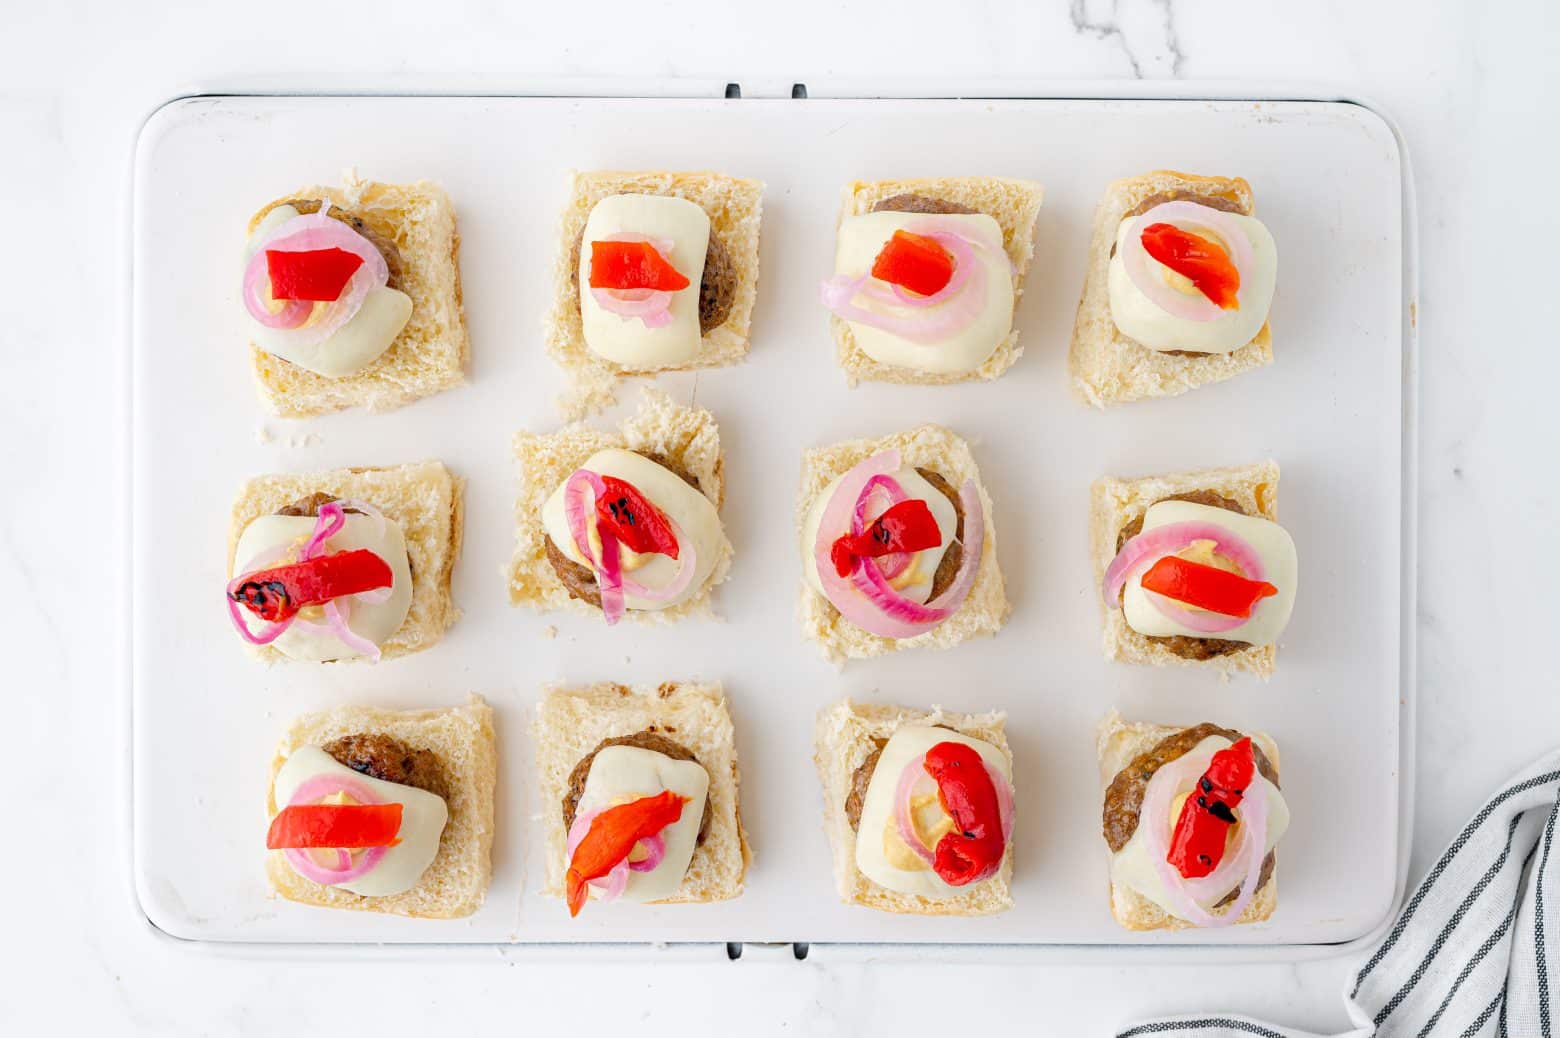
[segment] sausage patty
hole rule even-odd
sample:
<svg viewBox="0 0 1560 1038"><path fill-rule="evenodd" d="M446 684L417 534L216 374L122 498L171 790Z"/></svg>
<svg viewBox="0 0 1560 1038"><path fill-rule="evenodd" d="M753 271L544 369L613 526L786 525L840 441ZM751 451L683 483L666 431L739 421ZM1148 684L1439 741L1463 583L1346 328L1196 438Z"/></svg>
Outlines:
<svg viewBox="0 0 1560 1038"><path fill-rule="evenodd" d="M888 740L880 737L873 739L873 749L853 774L850 788L845 803L845 811L850 828L854 831L859 830L861 813L870 783ZM947 725L940 724L933 726L951 731L956 730Z"/></svg>
<svg viewBox="0 0 1560 1038"><path fill-rule="evenodd" d="M738 281L738 273L729 251L712 225L709 236L699 294L699 317L701 334L706 334L728 321L735 299ZM576 309L579 309L579 275L583 241L583 230L572 246L570 262L570 284Z"/></svg>
<svg viewBox="0 0 1560 1038"><path fill-rule="evenodd" d="M333 202L327 216L345 224L369 241L385 260L388 270L387 288L399 289L403 271L401 257L395 242L395 227L387 222L366 220L362 215ZM283 205L291 206L302 216L320 211L321 200L290 199L272 203L256 217L256 223L273 209Z"/></svg>
<svg viewBox="0 0 1560 1038"><path fill-rule="evenodd" d="M394 737L381 734L359 733L340 737L324 745L322 749L343 766L379 780L415 787L445 798L446 792L443 770L438 758L431 750L413 749Z"/></svg>
<svg viewBox="0 0 1560 1038"><path fill-rule="evenodd" d="M934 577L927 601L932 601L952 583L962 561L965 518L962 501L954 487L939 473L930 469L917 467L916 471L951 503L955 511L957 521L954 541L947 546Z"/></svg>
<svg viewBox="0 0 1560 1038"><path fill-rule="evenodd" d="M554 542L550 536L545 536L544 547L548 562L570 595L599 609L601 605L599 587L594 570L578 563L564 553ZM697 491L702 492L699 482L677 462L657 452L635 451L639 455L671 472Z"/></svg>
<svg viewBox="0 0 1560 1038"><path fill-rule="evenodd" d="M1132 761L1115 776L1106 791L1103 810L1103 833L1111 852L1119 854L1136 831L1147 785L1159 768L1185 755L1208 737L1218 735L1235 742L1242 738L1242 733L1205 722L1166 737ZM1279 783L1277 772L1258 744L1253 740L1253 754L1258 772L1278 789ZM1257 886L1258 891L1270 881L1275 864L1275 852L1269 852L1262 864ZM1214 905L1219 907L1233 900L1238 892L1238 886Z"/></svg>
<svg viewBox="0 0 1560 1038"><path fill-rule="evenodd" d="M1247 643L1235 640L1176 636L1144 636L1151 641L1159 643L1175 655L1188 660L1205 661L1235 652L1247 647ZM1183 501L1215 507L1241 514L1248 514L1237 502L1211 491L1201 490L1166 497L1162 501ZM1123 527L1118 536L1117 545L1118 554L1127 541L1141 533L1146 509L1144 515L1140 515Z"/></svg>
<svg viewBox="0 0 1560 1038"><path fill-rule="evenodd" d="M695 755L679 743L661 734L653 727L630 735L605 739L576 764L569 777L566 792L562 802L563 817L566 833L573 825L593 761L598 753L610 746L631 746L659 753L674 760L699 763ZM702 845L707 835L711 819L711 799L707 794L695 844Z"/></svg>
<svg viewBox="0 0 1560 1038"><path fill-rule="evenodd" d="M872 212L894 211L921 214L976 214L978 210L959 203L913 193L900 193L881 200L872 207Z"/></svg>

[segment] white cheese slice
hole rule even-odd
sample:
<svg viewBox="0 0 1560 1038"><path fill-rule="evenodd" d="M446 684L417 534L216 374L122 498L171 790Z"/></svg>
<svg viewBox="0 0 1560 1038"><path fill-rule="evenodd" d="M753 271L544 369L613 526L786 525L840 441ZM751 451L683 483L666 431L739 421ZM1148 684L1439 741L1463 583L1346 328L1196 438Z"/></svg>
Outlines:
<svg viewBox="0 0 1560 1038"><path fill-rule="evenodd" d="M575 816L668 790L688 798L677 821L660 831L666 848L663 859L654 869L644 872L630 870L628 882L622 898L637 902L661 901L674 895L682 882L692 857L709 787L709 775L697 762L674 760L661 753L638 747L622 745L603 748L593 759Z"/></svg>
<svg viewBox="0 0 1560 1038"><path fill-rule="evenodd" d="M1232 629L1215 633L1199 632L1167 617L1156 608L1142 587L1142 573L1129 580L1123 588L1123 608L1126 622L1134 631L1153 637L1181 636L1239 641L1254 645L1273 645L1289 621L1294 605L1298 574L1297 552L1290 534L1275 522L1259 516L1247 516L1212 506L1183 501L1162 501L1151 506L1145 513L1142 531L1146 532L1173 523L1193 521L1217 524L1242 538L1256 551L1264 566L1260 578L1279 589L1276 595L1258 600L1246 622Z"/></svg>
<svg viewBox="0 0 1560 1038"><path fill-rule="evenodd" d="M653 600L625 593L625 605L630 609L661 610L695 597L708 581L718 561L729 550L718 513L708 498L664 467L632 451L613 448L593 454L582 467L599 475L616 477L632 485L674 523L681 543L691 543L696 554L694 574L684 591L667 600ZM621 547L625 575L646 588L657 589L670 585L681 563L657 552L639 555ZM570 531L565 510L565 480L546 501L542 514L543 525L554 544L570 559L590 569L590 564L579 550ZM592 511L588 520L594 522Z"/></svg>
<svg viewBox="0 0 1560 1038"><path fill-rule="evenodd" d="M987 764L1011 784L1012 776L1007 759L994 745L950 730L929 725L909 725L896 731L883 749L870 781L863 803L856 841L855 865L867 878L886 888L900 893L940 900L964 895L977 885L954 886L946 883L928 866L916 869L904 869L891 864L884 850L885 835L899 840L894 814L894 799L903 770L935 745L944 742L957 742L975 749Z"/></svg>
<svg viewBox="0 0 1560 1038"><path fill-rule="evenodd" d="M869 273L876 258L898 229L923 234L931 230L944 230L974 241L992 242L992 247L973 247L974 256L984 269L984 304L975 319L958 331L931 343L912 342L889 331L856 321L848 322L857 345L869 356L880 363L932 373L963 373L979 368L1011 331L1014 306L1014 289L1011 264L1000 244L1004 238L996 220L985 214L925 214L885 211L847 217L839 227L835 268L836 274L857 277ZM933 314L937 308L917 310L870 301L858 293L854 302L865 309L896 314Z"/></svg>
<svg viewBox="0 0 1560 1038"><path fill-rule="evenodd" d="M385 518L381 533L377 517L348 512L342 529L325 543L329 553L367 548L385 560L392 572L391 595L383 602L371 605L355 598L350 601L348 627L356 634L381 646L404 623L412 601L412 581L403 531L395 521ZM247 567L252 560L279 547L296 544L299 548L312 534L318 519L311 516L265 515L250 521L240 536L234 555L234 566ZM295 623L270 645L291 659L316 662L359 657L333 633L310 633ZM251 632L259 636L269 625L240 605L239 612ZM322 624L326 621L317 606L300 611L300 619ZM266 566L277 565L296 560L279 560Z"/></svg>
<svg viewBox="0 0 1560 1038"><path fill-rule="evenodd" d="M1147 214L1124 219L1118 228L1115 250L1109 264L1107 281L1112 319L1120 333L1150 349L1158 351L1179 350L1206 353L1229 353L1253 341L1268 318L1276 283L1277 247L1269 231L1258 219L1237 214L1221 213L1242 228L1252 247L1253 268L1241 272L1242 280L1238 295L1240 309L1226 311L1209 322L1194 321L1168 313L1139 289L1125 270L1124 254L1131 235L1141 233ZM1175 290L1202 295L1190 281L1146 254L1143 259L1148 270ZM1194 233L1207 233L1206 228L1183 227Z"/></svg>
<svg viewBox="0 0 1560 1038"><path fill-rule="evenodd" d="M305 746L294 750L279 769L274 781L273 796L278 809L289 805L296 791L308 780L320 775L347 777L366 787L383 801L403 804L402 824L397 836L399 843L389 848L373 869L358 878L335 886L363 896L378 897L399 893L414 887L438 854L441 836L448 819L448 810L445 800L431 793L410 786L383 781L345 767L317 746Z"/></svg>
<svg viewBox="0 0 1560 1038"><path fill-rule="evenodd" d="M1171 915L1180 918L1173 899L1164 884L1148 850L1146 831L1150 824L1162 826L1166 848L1177 819L1140 817L1136 830L1122 850L1111 856L1111 877L1114 882L1135 891ZM1273 849L1284 835L1290 822L1287 805L1279 789L1258 772L1244 796L1247 800L1259 795L1266 797L1268 813L1265 854ZM1185 756L1196 763L1196 776L1207 769L1215 752L1232 745L1231 741L1215 734L1203 740ZM1205 911L1225 896L1226 890L1198 902ZM1182 792L1190 792L1192 787L1188 785Z"/></svg>
<svg viewBox="0 0 1560 1038"><path fill-rule="evenodd" d="M954 540L958 525L958 516L953 504L913 468L902 468L892 474L910 498L921 500L927 504L943 537L939 546L913 553L910 563L891 583L900 594L920 604L925 604L929 597L936 572L948 547ZM815 561L815 546L824 511L835 490L842 479L843 475L834 480L814 499L802 528L801 547L804 575L809 585L820 595L825 595ZM846 530L834 531L834 537L843 536ZM868 520L875 519L876 515L869 511Z"/></svg>
<svg viewBox="0 0 1560 1038"><path fill-rule="evenodd" d="M644 195L613 195L599 201L589 214L582 238L578 277L583 333L588 348L606 359L629 369L648 369L684 364L696 357L702 342L699 314L700 289L710 234L710 220L706 211L696 203L676 197ZM669 324L649 329L639 317L622 317L603 308L593 295L589 284L591 243L619 234L641 234L653 241L670 241L669 262L691 282L687 288L672 293Z"/></svg>

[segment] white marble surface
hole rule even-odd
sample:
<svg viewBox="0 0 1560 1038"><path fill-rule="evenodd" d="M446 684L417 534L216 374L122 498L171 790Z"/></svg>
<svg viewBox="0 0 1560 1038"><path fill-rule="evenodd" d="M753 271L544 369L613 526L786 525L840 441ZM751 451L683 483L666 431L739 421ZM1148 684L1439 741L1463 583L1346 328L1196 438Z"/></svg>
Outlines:
<svg viewBox="0 0 1560 1038"><path fill-rule="evenodd" d="M155 938L134 908L124 836L123 706L116 659L123 630L99 599L117 602L115 498L122 481L121 394L129 153L141 118L167 96L194 88L519 90L538 78L620 74L786 84L887 78L1246 78L1275 86L1329 83L1373 99L1401 123L1414 163L1422 219L1422 416L1420 732L1414 875L1499 779L1560 739L1560 703L1551 665L1556 581L1553 406L1560 296L1548 282L1560 219L1541 189L1559 153L1553 137L1560 11L1550 2L1392 4L1127 0L1047 4L998 3L865 5L842 15L833 3L788 3L783 16L702 5L596 2L521 15L521 5L378 3L369 15L327 4L279 2L218 12L209 4L8 3L0 12L0 182L12 204L0 254L1 441L11 505L0 512L10 824L0 882L13 893L0 942L0 1032L29 1035L91 1024L105 1032L242 1034L394 1026L403 1034L435 1029L605 1032L633 1026L697 1033L735 1024L741 1033L870 1034L1044 1019L1038 1033L1097 1034L1142 1013L1226 1007L1320 1030L1345 1026L1338 997L1348 960L1194 969L1178 966L891 963L656 963L578 960L547 964L495 954L263 960L200 951Z"/></svg>

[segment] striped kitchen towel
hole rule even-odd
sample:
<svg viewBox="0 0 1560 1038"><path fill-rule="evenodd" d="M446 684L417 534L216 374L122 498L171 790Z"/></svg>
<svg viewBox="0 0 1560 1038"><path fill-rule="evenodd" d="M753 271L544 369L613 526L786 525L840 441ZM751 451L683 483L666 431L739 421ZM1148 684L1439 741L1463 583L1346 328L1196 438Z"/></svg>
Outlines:
<svg viewBox="0 0 1560 1038"><path fill-rule="evenodd" d="M1504 785L1467 824L1437 861L1382 941L1372 950L1346 987L1346 1010L1357 1027L1339 1038L1399 1038L1403 1036L1499 1036L1503 1038L1552 1038L1551 973L1560 967L1555 945L1560 938L1560 848L1551 855L1560 803L1560 751L1542 759ZM1182 1038L1318 1038L1312 1034L1224 1014L1206 1014L1139 1024L1120 1031L1117 1038L1167 1034Z"/></svg>

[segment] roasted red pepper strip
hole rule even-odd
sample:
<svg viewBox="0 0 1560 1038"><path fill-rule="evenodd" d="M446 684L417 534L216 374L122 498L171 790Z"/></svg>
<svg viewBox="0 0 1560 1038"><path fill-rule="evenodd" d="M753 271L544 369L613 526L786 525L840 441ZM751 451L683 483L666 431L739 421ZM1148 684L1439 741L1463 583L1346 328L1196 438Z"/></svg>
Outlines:
<svg viewBox="0 0 1560 1038"><path fill-rule="evenodd" d="M385 560L369 549L356 549L318 557L308 561L260 570L243 576L229 591L229 597L265 621L275 623L291 618L303 607L323 604L333 599L391 586L394 575Z"/></svg>
<svg viewBox="0 0 1560 1038"><path fill-rule="evenodd" d="M1230 260L1226 250L1215 242L1167 223L1155 223L1144 229L1141 235L1142 244L1152 258L1187 278L1213 303L1223 309L1239 309L1240 272Z"/></svg>
<svg viewBox="0 0 1560 1038"><path fill-rule="evenodd" d="M982 881L998 872L1005 852L1005 841L998 798L993 780L981 755L967 744L949 741L936 744L926 752L924 768L937 784L941 806L953 820L956 829L942 836L934 849L933 871L948 885L960 886Z"/></svg>
<svg viewBox="0 0 1560 1038"><path fill-rule="evenodd" d="M1166 556L1158 561L1144 574L1141 582L1143 588L1194 607L1233 617L1248 618L1257 601L1277 594L1277 588L1268 582L1251 580L1219 568L1196 563L1174 556Z"/></svg>
<svg viewBox="0 0 1560 1038"><path fill-rule="evenodd" d="M953 277L954 263L952 255L933 238L897 229L876 258L870 272L872 277L903 287L922 296L932 295L944 288Z"/></svg>
<svg viewBox="0 0 1560 1038"><path fill-rule="evenodd" d="M590 287L622 290L645 289L661 291L678 291L691 285L689 279L681 273L649 242L591 241Z"/></svg>
<svg viewBox="0 0 1560 1038"><path fill-rule="evenodd" d="M281 251L267 250L266 257L272 297L279 300L331 301L339 299L345 287L364 261L359 255L334 247L326 249L303 251Z"/></svg>
<svg viewBox="0 0 1560 1038"><path fill-rule="evenodd" d="M1255 762L1251 739L1244 737L1232 745L1215 753L1208 768L1200 778L1196 790L1184 803L1176 823L1167 859L1185 879L1209 875L1223 859L1229 829L1237 820L1232 812L1241 802L1255 772Z"/></svg>
<svg viewBox="0 0 1560 1038"><path fill-rule="evenodd" d="M911 498L894 504L856 536L846 535L837 539L831 549L831 559L839 576L846 577L852 572L856 558L876 558L891 554L919 551L939 546L942 540L941 532L925 500Z"/></svg>
<svg viewBox="0 0 1560 1038"><path fill-rule="evenodd" d="M588 897L588 882L606 875L629 855L636 843L655 835L678 820L688 799L670 790L608 808L592 819L585 835L574 851L566 872L566 896L571 917L577 916Z"/></svg>
<svg viewBox="0 0 1560 1038"><path fill-rule="evenodd" d="M676 560L679 556L679 544L666 516L631 484L612 476L601 476L608 493L596 501L595 507L598 523L610 530L620 543L637 553L659 553Z"/></svg>
<svg viewBox="0 0 1560 1038"><path fill-rule="evenodd" d="M403 805L397 801L392 803L335 805L325 804L294 805L285 808L274 817L268 831L266 845L268 849L300 849L321 848L352 849L393 846L402 823Z"/></svg>

